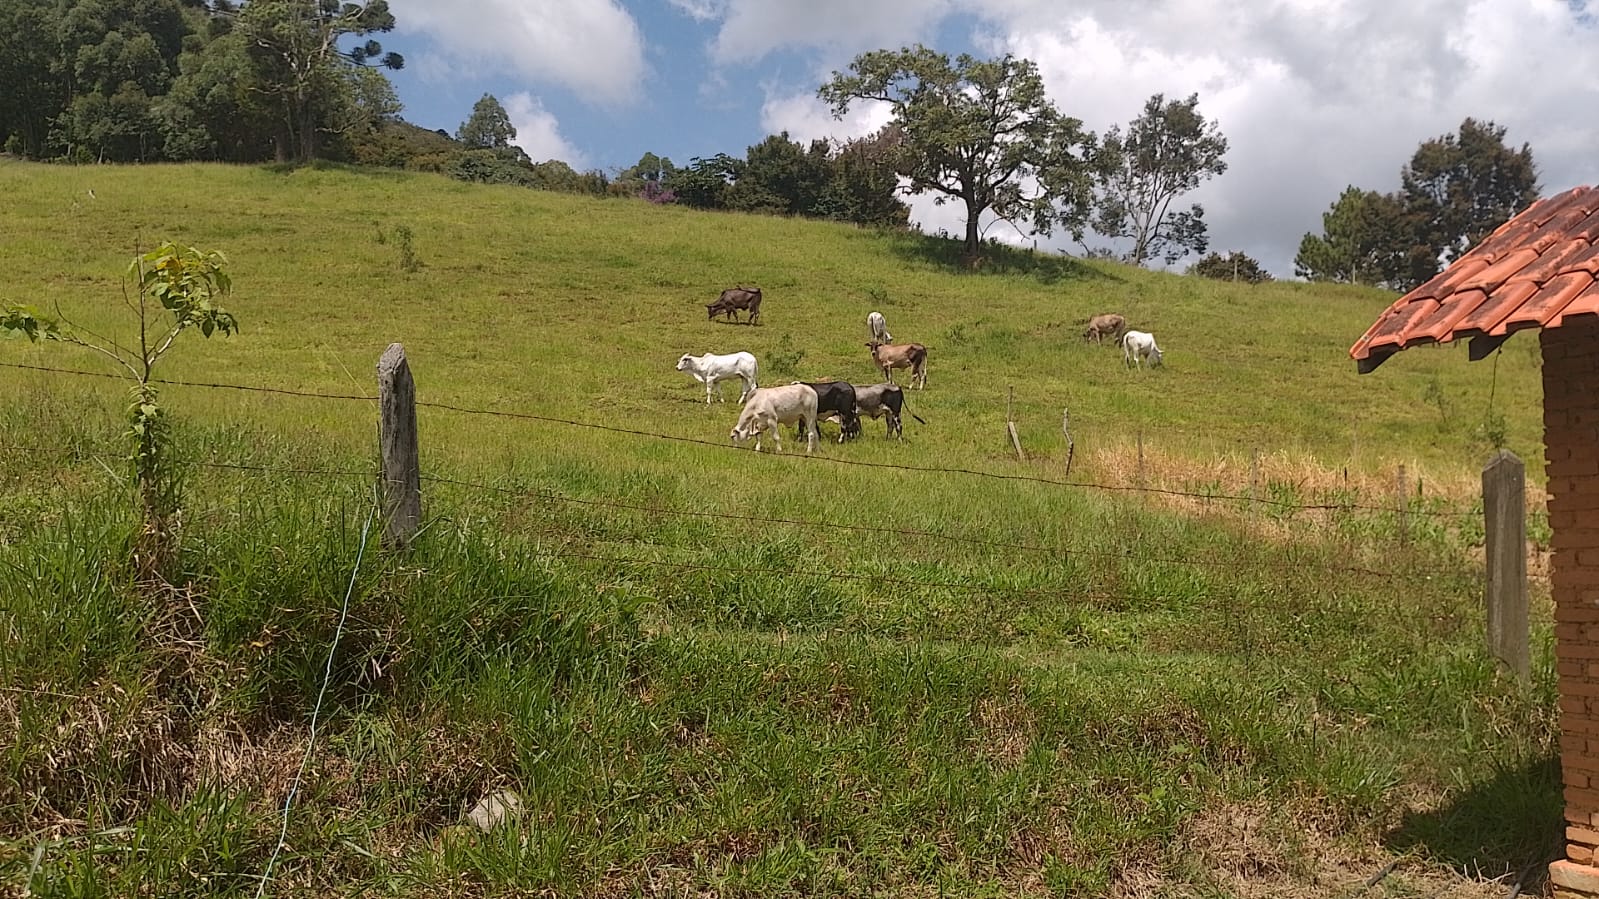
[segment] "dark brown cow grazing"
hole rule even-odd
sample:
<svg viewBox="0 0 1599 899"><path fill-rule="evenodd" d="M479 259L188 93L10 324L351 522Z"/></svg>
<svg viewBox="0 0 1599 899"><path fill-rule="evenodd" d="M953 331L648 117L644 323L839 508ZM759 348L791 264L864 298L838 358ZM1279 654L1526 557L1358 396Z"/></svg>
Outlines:
<svg viewBox="0 0 1599 899"><path fill-rule="evenodd" d="M754 325L758 321L762 295L761 288L736 287L723 291L714 303L706 305L708 319L714 319L717 314L725 314L728 319L737 320L736 314L737 310L747 310L749 314L749 324Z"/></svg>
<svg viewBox="0 0 1599 899"><path fill-rule="evenodd" d="M1102 343L1105 336L1109 336L1118 341L1126 329L1126 320L1122 315L1111 313L1093 316L1087 323L1087 327L1083 333L1084 339Z"/></svg>
<svg viewBox="0 0 1599 899"><path fill-rule="evenodd" d="M872 354L875 363L882 371L886 382L893 383L892 368L910 368L912 373L911 388L916 389L926 388L926 347L917 343L887 345L874 341L865 344Z"/></svg>

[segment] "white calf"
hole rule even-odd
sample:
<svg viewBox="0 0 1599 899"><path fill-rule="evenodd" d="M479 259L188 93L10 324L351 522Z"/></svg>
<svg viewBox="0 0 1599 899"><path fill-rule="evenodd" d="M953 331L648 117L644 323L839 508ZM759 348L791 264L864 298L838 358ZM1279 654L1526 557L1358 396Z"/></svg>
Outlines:
<svg viewBox="0 0 1599 899"><path fill-rule="evenodd" d="M791 384L782 386L758 389L752 392L730 434L733 443L740 444L752 437L756 440L754 450L760 451L762 432L769 432L773 438L776 451L781 452L780 425L798 423L807 440L807 454L814 449L817 439L817 416L818 398L815 390L806 384Z"/></svg>
<svg viewBox="0 0 1599 899"><path fill-rule="evenodd" d="M1124 365L1136 365L1141 368L1143 359L1148 358L1153 366L1162 365L1162 353L1151 333L1128 329L1122 337L1121 342L1124 353Z"/></svg>
<svg viewBox="0 0 1599 899"><path fill-rule="evenodd" d="M723 355L706 354L698 357L687 354L682 355L676 365L677 370L686 372L706 385L707 404L711 403L712 392L719 381L738 378L743 382L739 402L743 402L756 390L757 362L754 356L747 352L738 352L733 354ZM722 398L718 390L717 397Z"/></svg>
<svg viewBox="0 0 1599 899"><path fill-rule="evenodd" d="M871 311L868 316L867 321L871 339L882 344L888 344L892 342L892 337L886 329L886 322L882 314L876 311Z"/></svg>

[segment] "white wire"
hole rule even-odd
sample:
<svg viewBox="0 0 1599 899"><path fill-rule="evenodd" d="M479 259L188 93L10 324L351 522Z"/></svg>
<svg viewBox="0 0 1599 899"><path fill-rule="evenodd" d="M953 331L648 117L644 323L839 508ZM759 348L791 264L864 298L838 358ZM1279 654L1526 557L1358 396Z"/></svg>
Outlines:
<svg viewBox="0 0 1599 899"><path fill-rule="evenodd" d="M362 528L360 545L344 598L335 632L325 665L324 678L318 693L311 717L309 740L300 765L284 803L279 837L276 846L262 877L255 895L256 899L263 896L277 861L286 841L290 810L301 783L305 770L313 751L316 739L318 719L331 677L331 671L335 653L343 632L353 590L362 561L370 529L377 511L377 505L375 501Z"/></svg>

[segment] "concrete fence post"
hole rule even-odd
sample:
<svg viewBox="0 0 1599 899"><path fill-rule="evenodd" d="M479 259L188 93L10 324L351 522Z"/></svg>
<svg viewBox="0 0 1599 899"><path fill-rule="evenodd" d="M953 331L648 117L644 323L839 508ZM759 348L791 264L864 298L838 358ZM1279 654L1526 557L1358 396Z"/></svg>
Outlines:
<svg viewBox="0 0 1599 899"><path fill-rule="evenodd" d="M382 465L381 488L384 522L383 545L389 548L404 548L419 528L421 516L420 471L414 384L401 343L393 343L381 355L377 366L380 417L379 434Z"/></svg>
<svg viewBox="0 0 1599 899"><path fill-rule="evenodd" d="M1523 461L1507 450L1500 450L1484 467L1482 475L1485 534L1487 638L1490 651L1524 681L1530 679L1530 662L1525 523L1525 470Z"/></svg>

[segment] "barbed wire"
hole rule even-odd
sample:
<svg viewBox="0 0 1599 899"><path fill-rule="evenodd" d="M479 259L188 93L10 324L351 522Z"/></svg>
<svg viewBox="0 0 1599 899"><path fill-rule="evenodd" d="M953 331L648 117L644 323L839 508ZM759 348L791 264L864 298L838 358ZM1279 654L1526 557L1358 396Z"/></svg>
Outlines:
<svg viewBox="0 0 1599 899"><path fill-rule="evenodd" d="M931 474L950 474L1107 492L1153 495L1213 502L1229 502L1276 509L1288 514L1309 511L1347 512L1358 511L1421 517L1448 518L1475 518L1477 511L1401 508L1349 502L1333 503L1304 503L1236 494L1206 493L1159 487L1060 480L1036 476L957 467L923 466L806 454L784 454L785 458L840 465ZM417 400L415 406L465 414L540 422L714 448L721 451L750 452L728 443L532 413L474 408L444 402ZM175 386L257 392L298 397L346 401L375 402L373 397L237 384L201 382L170 379L152 379L156 383ZM116 379L122 379L116 374L44 366L0 362L0 366L42 372Z"/></svg>

